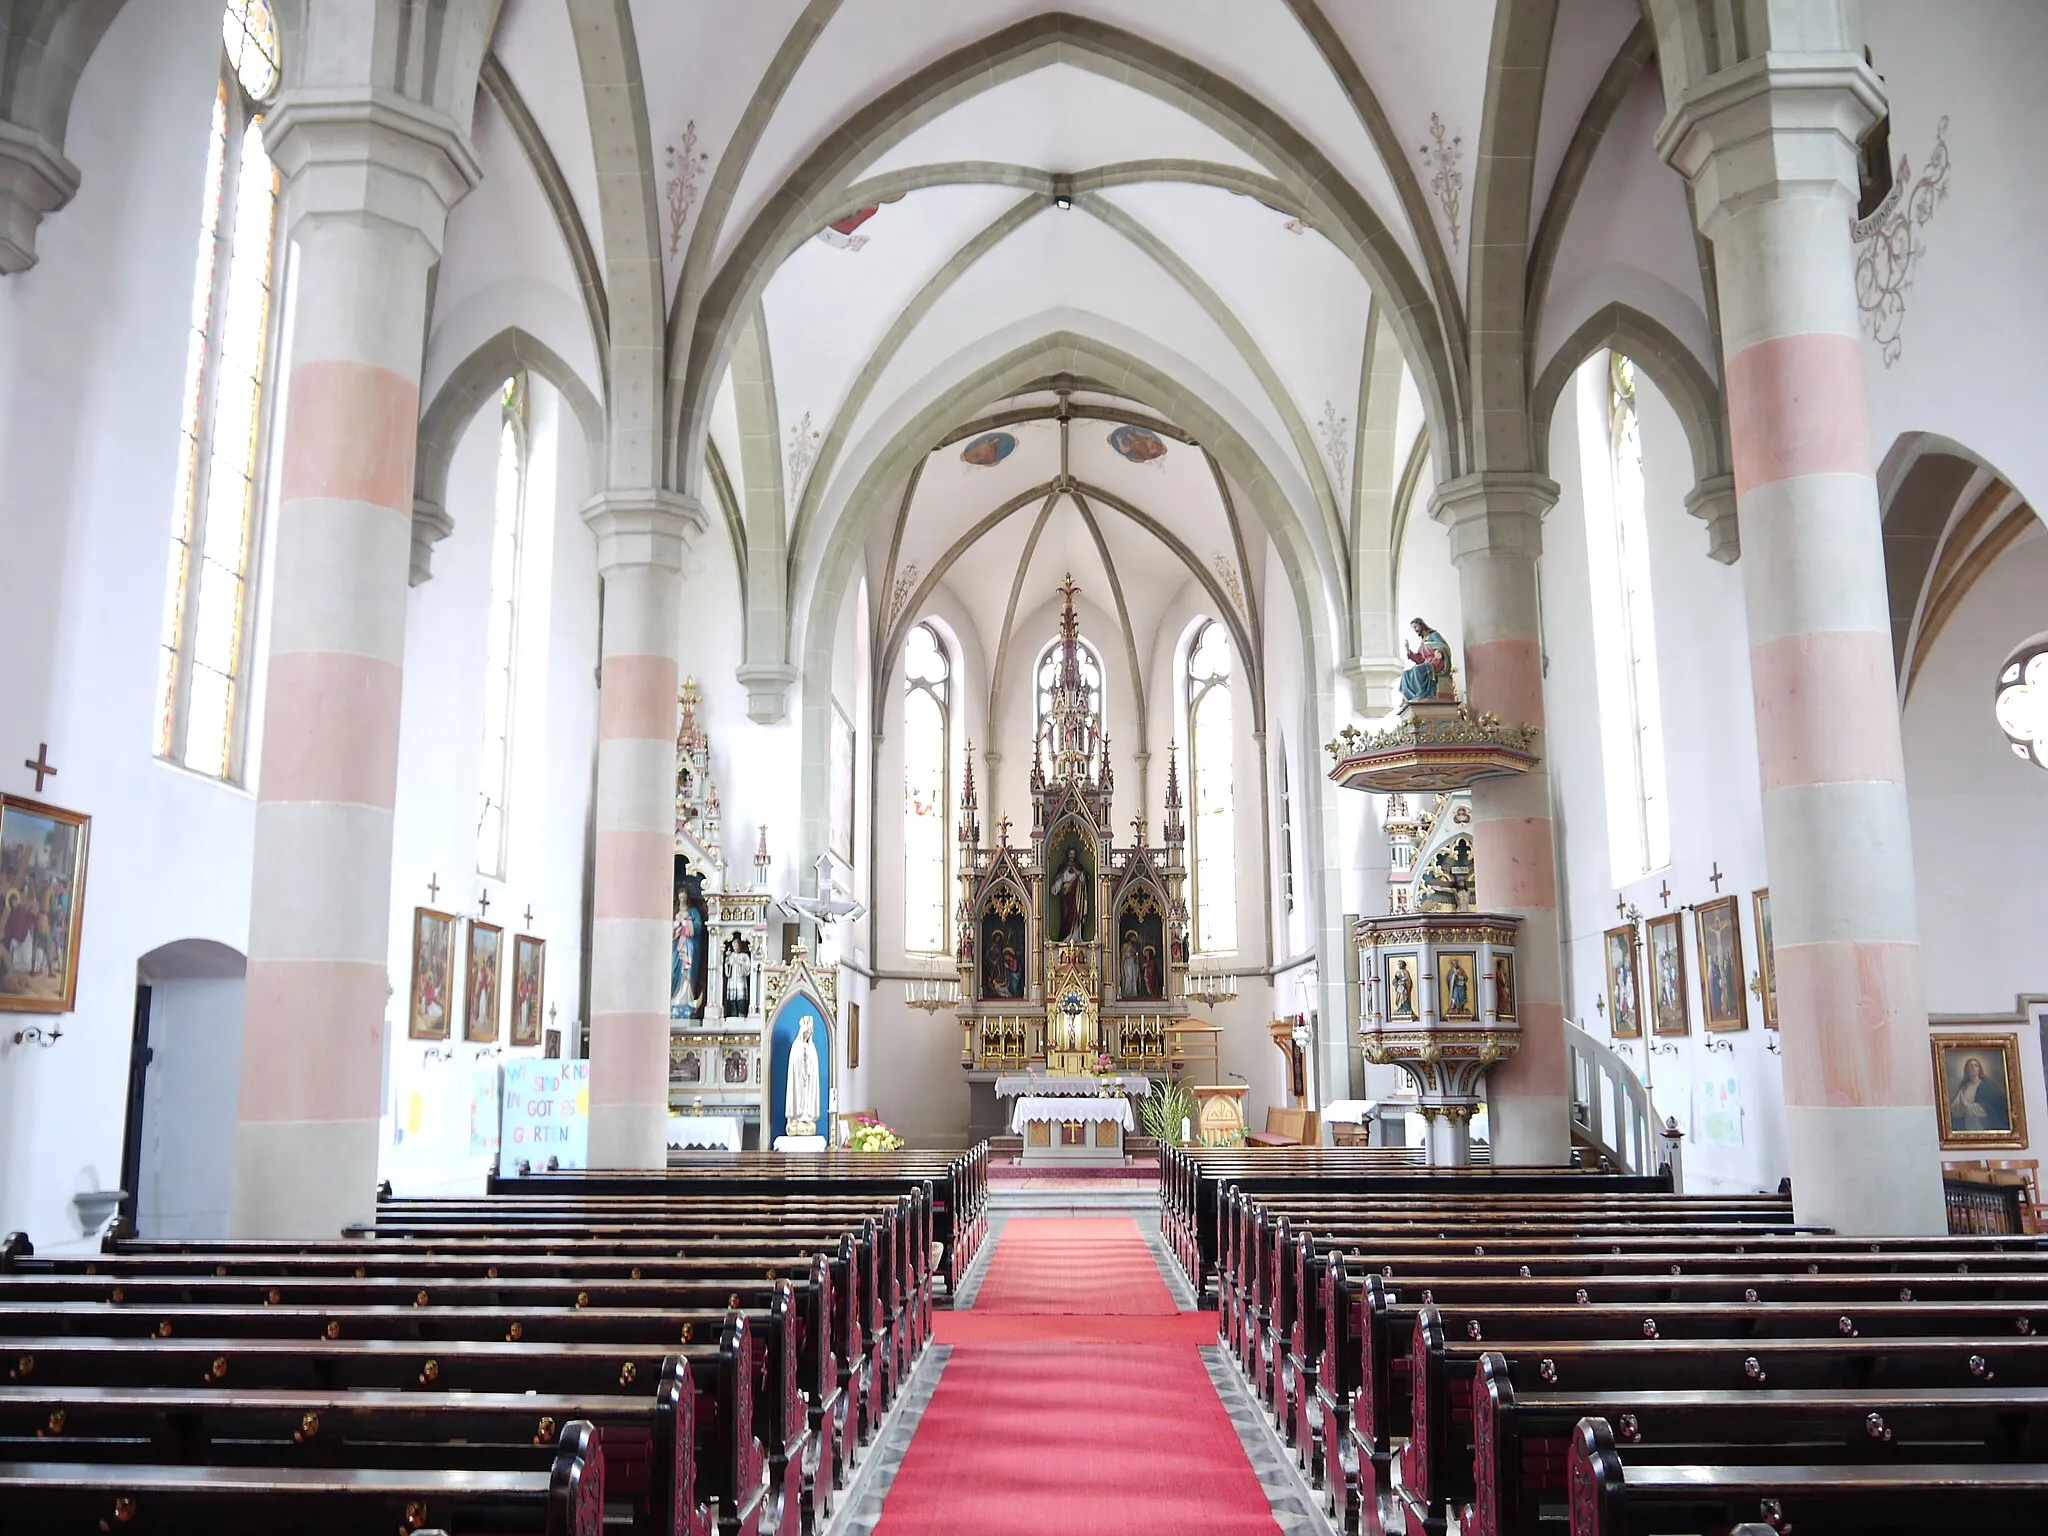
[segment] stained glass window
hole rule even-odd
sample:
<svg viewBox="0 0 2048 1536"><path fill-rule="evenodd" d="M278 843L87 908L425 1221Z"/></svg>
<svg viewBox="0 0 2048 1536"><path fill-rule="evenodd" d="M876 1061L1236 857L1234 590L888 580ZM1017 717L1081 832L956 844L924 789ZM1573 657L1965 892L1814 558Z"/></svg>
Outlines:
<svg viewBox="0 0 2048 1536"><path fill-rule="evenodd" d="M509 802L512 774L519 595L527 459L526 378L523 373L507 378L501 387L484 691L485 714L480 759L477 858L478 872L501 880L505 876Z"/></svg>
<svg viewBox="0 0 2048 1536"><path fill-rule="evenodd" d="M1584 478L1595 659L1608 813L1611 870L1616 884L1626 884L1671 863L1670 828L1657 645L1649 559L1644 462L1635 365L1627 356L1614 351L1587 365L1581 375L1581 459Z"/></svg>
<svg viewBox="0 0 2048 1536"><path fill-rule="evenodd" d="M1189 739L1189 768L1193 815L1191 821L1195 907L1195 948L1204 954L1234 953L1238 947L1236 858L1233 789L1234 758L1231 642L1223 625L1205 620L1189 649L1185 680Z"/></svg>
<svg viewBox="0 0 2048 1536"><path fill-rule="evenodd" d="M2015 755L2039 767L2048 768L2048 637L2039 637L2016 652L2000 670L1994 706L1996 720Z"/></svg>
<svg viewBox="0 0 2048 1536"><path fill-rule="evenodd" d="M251 101L264 102L274 93L281 72L276 22L268 0L230 0L223 12L222 29L228 64Z"/></svg>
<svg viewBox="0 0 2048 1536"><path fill-rule="evenodd" d="M1054 747L1051 735L1051 717L1054 693L1060 683L1061 647L1057 638L1042 653L1035 671L1036 687L1035 694L1038 741L1044 748L1047 761L1052 758ZM1103 670L1098 654L1085 638L1077 638L1078 665L1088 707L1087 716L1098 735L1101 724Z"/></svg>
<svg viewBox="0 0 2048 1536"><path fill-rule="evenodd" d="M265 152L251 79L273 89L276 77L276 29L262 0L237 0L224 14L228 52L212 110L182 396L181 433L159 659L156 747L158 754L211 777L230 779L238 775L251 605L249 587L261 485L278 177Z"/></svg>
<svg viewBox="0 0 2048 1536"><path fill-rule="evenodd" d="M948 825L950 745L950 658L942 639L930 625L921 623L911 630L904 645L904 840L905 952L938 956L948 951L947 909L950 871Z"/></svg>

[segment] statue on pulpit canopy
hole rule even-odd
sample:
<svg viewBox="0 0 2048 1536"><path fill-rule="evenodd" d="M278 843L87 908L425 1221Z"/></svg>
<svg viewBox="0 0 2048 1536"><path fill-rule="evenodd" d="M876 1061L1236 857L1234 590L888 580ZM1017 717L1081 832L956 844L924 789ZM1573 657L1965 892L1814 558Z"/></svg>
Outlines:
<svg viewBox="0 0 2048 1536"><path fill-rule="evenodd" d="M1081 867L1077 849L1069 845L1066 862L1050 884L1050 890L1057 903L1058 929L1052 936L1056 942L1078 942L1084 940L1089 911L1087 872Z"/></svg>
<svg viewBox="0 0 2048 1536"><path fill-rule="evenodd" d="M1400 690L1403 700L1409 702L1433 701L1448 696L1454 691L1451 647L1442 635L1421 618L1411 619L1411 627L1419 640L1415 649L1404 649L1404 653L1412 665L1403 671L1400 680Z"/></svg>

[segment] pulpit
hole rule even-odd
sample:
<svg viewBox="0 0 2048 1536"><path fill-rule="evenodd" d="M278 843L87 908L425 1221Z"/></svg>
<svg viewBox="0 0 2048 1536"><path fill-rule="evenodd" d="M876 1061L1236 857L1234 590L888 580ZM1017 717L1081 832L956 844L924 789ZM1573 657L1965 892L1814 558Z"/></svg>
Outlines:
<svg viewBox="0 0 2048 1536"><path fill-rule="evenodd" d="M1195 1141L1204 1146L1244 1146L1246 1127L1245 1104L1249 1089L1246 1083L1193 1085L1197 1109L1194 1128Z"/></svg>

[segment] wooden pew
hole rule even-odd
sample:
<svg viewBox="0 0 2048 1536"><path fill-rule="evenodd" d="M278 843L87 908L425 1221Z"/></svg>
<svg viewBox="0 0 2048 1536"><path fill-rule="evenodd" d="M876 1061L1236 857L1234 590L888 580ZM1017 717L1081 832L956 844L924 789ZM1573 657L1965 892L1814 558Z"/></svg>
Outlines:
<svg viewBox="0 0 2048 1536"><path fill-rule="evenodd" d="M716 1502L722 1536L763 1536L785 1512L775 1505L766 1447L751 1429L755 1422L753 1350L744 1319L733 1317L717 1343L656 1349L603 1344L547 1344L461 1341L426 1344L381 1339L121 1338L48 1336L11 1338L0 1344L0 1396L15 1386L127 1389L173 1386L231 1395L246 1392L405 1392L519 1394L530 1392L558 1399L609 1398L658 1383L671 1358L687 1373L694 1390L693 1501Z"/></svg>
<svg viewBox="0 0 2048 1536"><path fill-rule="evenodd" d="M1860 1308L1852 1316L1826 1304L1792 1303L1781 1306L1708 1305L1686 1313L1672 1308L1643 1317L1625 1308L1604 1319L1593 1309L1504 1308L1447 1317L1426 1306L1416 1324L1406 1445L1400 1454L1403 1491L1422 1512L1425 1530L1442 1531L1449 1507L1473 1498L1473 1402L1478 1356L1488 1344L1497 1344L1518 1358L1556 1359L1555 1346L1581 1342L1611 1350L1646 1343L1655 1359L1659 1343L1699 1340L1747 1348L1744 1360L1756 1360L1761 1379L1748 1373L1728 1385L1765 1385L1783 1344L1817 1340L1832 1347L1837 1359L1873 1361L1865 1370L1881 1369L1898 1343L1932 1340L1945 1344L1950 1384L1968 1385L1969 1360L1975 1351L1991 1349L1993 1339L2029 1339L2048 1309L2018 1314L2025 1327L1995 1328L1995 1314L1979 1303L1932 1304L1892 1303ZM1666 1353L1663 1388L1678 1389L1712 1384L1673 1363L1685 1357ZM1353 1433L1377 1421L1380 1407L1361 1396L1353 1415ZM1380 1465L1360 1440L1361 1503L1366 1464ZM1864 1341L1860 1352L1848 1340Z"/></svg>
<svg viewBox="0 0 2048 1536"><path fill-rule="evenodd" d="M434 1523L504 1536L531 1532L551 1536L581 1536L603 1530L606 1488L600 1433L586 1420L563 1425L553 1465L546 1471L469 1472L394 1468L259 1467L220 1465L145 1465L26 1462L0 1463L0 1502L15 1529L45 1533L122 1531L140 1536L180 1536L193 1531L268 1536L285 1531L313 1536L355 1536L367 1530L408 1532Z"/></svg>
<svg viewBox="0 0 2048 1536"><path fill-rule="evenodd" d="M1464 1536L1537 1536L1545 1509L1564 1503L1569 1442L1579 1419L1597 1416L1612 1424L1631 1463L1698 1461L1703 1451L1752 1463L2048 1462L2048 1387L1788 1390L1632 1392L1536 1389L1517 1393L1506 1357L1490 1351L1481 1357L1475 1394L1473 1500L1460 1519Z"/></svg>
<svg viewBox="0 0 2048 1536"><path fill-rule="evenodd" d="M557 1426L585 1418L599 1427L605 1454L605 1494L610 1501L631 1500L636 1532L709 1536L717 1511L698 1506L695 1483L695 1389L683 1362L669 1360L652 1395L550 1397L529 1393L326 1391L233 1391L165 1387L113 1388L11 1385L0 1392L0 1459L197 1466L372 1468L484 1472L547 1470L556 1452Z"/></svg>
<svg viewBox="0 0 2048 1536"><path fill-rule="evenodd" d="M1633 1464L1616 1447L1614 1432L1604 1419L1589 1418L1574 1431L1567 1471L1571 1536L1649 1536L1653 1533L1721 1530L1754 1516L1773 1530L1808 1532L1855 1531L1861 1536L1915 1536L1934 1531L1970 1532L1974 1536L2035 1536L2048 1509L2048 1465L1953 1463L1811 1465Z"/></svg>

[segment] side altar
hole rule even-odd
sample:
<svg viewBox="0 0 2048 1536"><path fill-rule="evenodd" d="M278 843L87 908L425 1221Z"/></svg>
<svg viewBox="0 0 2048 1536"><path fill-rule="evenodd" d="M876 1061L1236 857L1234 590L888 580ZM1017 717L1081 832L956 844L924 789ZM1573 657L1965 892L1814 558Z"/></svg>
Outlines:
<svg viewBox="0 0 2048 1536"><path fill-rule="evenodd" d="M694 680L686 680L679 693L674 835L669 1074L670 1113L739 1121L745 1142L765 1147L763 1104L769 1076L763 1047L769 1012L770 862L765 825L760 831L749 885L742 873L727 864L723 849L720 792L710 768L710 740L697 715L703 698Z"/></svg>
<svg viewBox="0 0 2048 1536"><path fill-rule="evenodd" d="M997 821L994 845L984 847L971 744L960 804L956 961L961 999L962 1061L970 1087L970 1137L1006 1134L1018 1123L1028 1156L1059 1147L1121 1162L1123 1133L1135 1125L1130 1088L1105 1094L1096 1079L1103 1073L1134 1074L1139 1095L1170 1067L1171 1026L1187 1019L1188 919L1183 802L1171 746L1161 842L1150 843L1143 814L1132 818L1129 844L1114 841L1114 779L1099 693L1082 668L1072 577L1063 584L1058 678L1044 728L1034 739L1030 783L1032 818L1028 843L1013 845L1008 816ZM1082 1095L1034 1092L1028 1099L1074 1099L1075 1115L1062 1121L1041 1105L1029 1117L998 1099L997 1079L1031 1072L1095 1083Z"/></svg>

